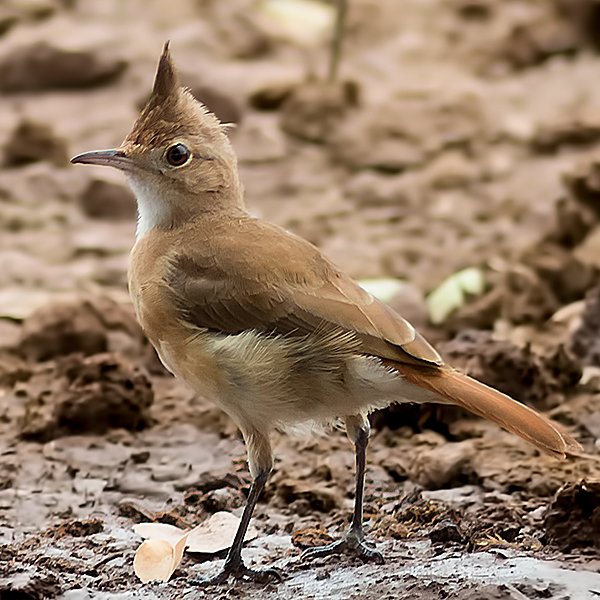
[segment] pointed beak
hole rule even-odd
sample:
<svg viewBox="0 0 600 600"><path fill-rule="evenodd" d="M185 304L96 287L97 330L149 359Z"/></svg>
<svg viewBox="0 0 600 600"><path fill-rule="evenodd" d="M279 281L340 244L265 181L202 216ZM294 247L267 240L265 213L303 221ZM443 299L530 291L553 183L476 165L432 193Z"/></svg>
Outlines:
<svg viewBox="0 0 600 600"><path fill-rule="evenodd" d="M72 158L70 162L73 164L87 164L111 166L125 171L130 170L133 166L133 161L122 151L118 149L107 149L87 152L79 154Z"/></svg>

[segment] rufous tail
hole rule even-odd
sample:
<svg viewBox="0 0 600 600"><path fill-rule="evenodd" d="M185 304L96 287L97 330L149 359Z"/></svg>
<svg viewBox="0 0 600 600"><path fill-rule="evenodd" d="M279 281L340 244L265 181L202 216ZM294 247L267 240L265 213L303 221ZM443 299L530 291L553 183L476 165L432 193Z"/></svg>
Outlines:
<svg viewBox="0 0 600 600"><path fill-rule="evenodd" d="M559 426L530 408L514 400L508 396L484 384L448 367L432 368L415 366L385 360L387 365L398 371L408 382L432 392L441 397L443 402L454 404L495 423L531 443L544 452L555 457L564 458L570 456L585 457L583 448L573 437L562 431Z"/></svg>

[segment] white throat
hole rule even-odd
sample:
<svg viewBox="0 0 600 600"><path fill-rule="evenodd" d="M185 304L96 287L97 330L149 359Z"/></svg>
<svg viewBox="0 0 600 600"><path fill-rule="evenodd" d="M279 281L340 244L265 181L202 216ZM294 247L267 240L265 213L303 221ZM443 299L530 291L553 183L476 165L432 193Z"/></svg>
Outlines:
<svg viewBox="0 0 600 600"><path fill-rule="evenodd" d="M129 176L128 179L129 184L137 200L138 216L136 234L136 239L140 239L151 230L155 227L168 219L169 215L169 208L168 204L157 192L157 187L149 184L141 179Z"/></svg>

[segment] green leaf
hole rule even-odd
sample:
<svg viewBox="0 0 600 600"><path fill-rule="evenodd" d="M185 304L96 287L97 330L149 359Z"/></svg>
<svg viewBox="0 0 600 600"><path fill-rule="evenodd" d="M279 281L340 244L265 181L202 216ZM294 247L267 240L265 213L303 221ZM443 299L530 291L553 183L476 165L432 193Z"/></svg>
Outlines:
<svg viewBox="0 0 600 600"><path fill-rule="evenodd" d="M479 268L471 267L457 272L442 282L442 284L427 296L427 303L430 319L432 323L439 324L446 320L451 313L465 304L468 297L473 296L481 295L485 289L485 277L483 273Z"/></svg>

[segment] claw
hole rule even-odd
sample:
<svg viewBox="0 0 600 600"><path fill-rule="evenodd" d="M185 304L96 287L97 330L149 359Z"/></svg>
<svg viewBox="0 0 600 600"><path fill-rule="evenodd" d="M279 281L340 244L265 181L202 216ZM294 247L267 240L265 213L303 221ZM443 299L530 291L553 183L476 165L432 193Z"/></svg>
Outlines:
<svg viewBox="0 0 600 600"><path fill-rule="evenodd" d="M273 581L281 582L283 578L282 574L276 569L272 568L262 569L252 569L245 566L242 561L238 564L225 564L221 572L212 577L193 579L190 583L195 586L204 587L219 585L225 583L230 576L237 580L246 580L258 583L266 583Z"/></svg>
<svg viewBox="0 0 600 600"><path fill-rule="evenodd" d="M370 547L369 543L365 541L363 535L350 531L345 538L327 545L310 548L304 551L301 556L302 560L345 553L350 554L354 553L365 562L373 561L379 564L383 564L384 560L381 553Z"/></svg>

